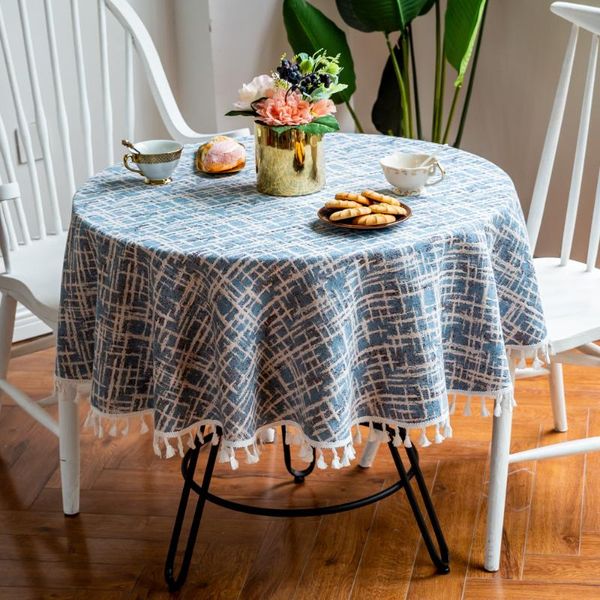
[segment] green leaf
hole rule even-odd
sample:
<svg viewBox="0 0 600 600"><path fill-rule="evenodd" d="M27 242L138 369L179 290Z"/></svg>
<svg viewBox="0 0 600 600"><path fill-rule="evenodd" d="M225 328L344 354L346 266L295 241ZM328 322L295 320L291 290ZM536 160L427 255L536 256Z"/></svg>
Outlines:
<svg viewBox="0 0 600 600"><path fill-rule="evenodd" d="M421 10L419 14L419 16L421 16L427 14L439 0L427 0L427 1Z"/></svg>
<svg viewBox="0 0 600 600"><path fill-rule="evenodd" d="M419 15L425 6L429 4L432 0L336 0L339 12L347 24L362 31L375 31L386 32L401 31Z"/></svg>
<svg viewBox="0 0 600 600"><path fill-rule="evenodd" d="M377 97L372 110L372 121L377 130L385 134L390 134L401 137L403 132L402 125L402 117L403 113L402 100L394 70L391 56L388 56L382 75ZM397 44L394 49L397 60L399 64L403 64L404 59L401 44Z"/></svg>
<svg viewBox="0 0 600 600"><path fill-rule="evenodd" d="M256 112L251 110L232 110L225 113L225 116L256 116Z"/></svg>
<svg viewBox="0 0 600 600"><path fill-rule="evenodd" d="M457 77L454 83L455 87L461 87L474 49L485 6L487 0L448 0L445 18L444 52L447 60L457 72Z"/></svg>
<svg viewBox="0 0 600 600"><path fill-rule="evenodd" d="M278 135L292 129L297 129L308 134L315 134L322 135L328 133L334 132L339 130L339 124L336 118L331 115L326 116L315 119L311 122L303 125L293 126L269 126L271 130L278 134ZM256 122L265 125L265 124L259 121Z"/></svg>
<svg viewBox="0 0 600 600"><path fill-rule="evenodd" d="M289 42L295 53L305 52L311 56L322 47L328 55L335 56L339 54L339 63L342 69L339 75L339 82L346 85L345 89L332 96L332 100L337 104L348 102L356 89L356 79L352 55L345 34L334 22L305 0L283 0L283 16Z"/></svg>

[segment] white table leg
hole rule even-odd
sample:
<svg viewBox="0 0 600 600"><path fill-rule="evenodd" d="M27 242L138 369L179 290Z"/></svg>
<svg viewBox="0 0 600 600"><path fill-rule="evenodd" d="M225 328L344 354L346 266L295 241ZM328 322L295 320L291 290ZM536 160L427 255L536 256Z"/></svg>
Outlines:
<svg viewBox="0 0 600 600"><path fill-rule="evenodd" d="M59 392L59 448L63 509L65 515L74 515L79 513L80 483L80 456L79 405L77 401L75 387L69 386Z"/></svg>
<svg viewBox="0 0 600 600"><path fill-rule="evenodd" d="M365 468L371 467L374 461L378 451L381 442L377 440L378 441L367 441L363 450L359 463L360 467Z"/></svg>
<svg viewBox="0 0 600 600"><path fill-rule="evenodd" d="M267 428L267 429L260 433L259 436L263 443L274 443L276 438L276 432L275 428Z"/></svg>
<svg viewBox="0 0 600 600"><path fill-rule="evenodd" d="M550 367L549 382L555 429L560 432L565 432L568 428L566 409L564 385L562 364L551 362Z"/></svg>
<svg viewBox="0 0 600 600"><path fill-rule="evenodd" d="M493 418L492 446L491 453L490 478L488 497L487 525L484 567L486 571L498 571L500 564L501 546L506 496L512 423L512 408L504 405L501 415Z"/></svg>

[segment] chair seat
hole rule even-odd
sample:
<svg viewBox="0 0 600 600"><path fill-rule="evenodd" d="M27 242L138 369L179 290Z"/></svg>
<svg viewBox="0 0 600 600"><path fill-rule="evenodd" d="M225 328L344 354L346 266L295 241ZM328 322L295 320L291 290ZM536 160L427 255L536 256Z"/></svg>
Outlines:
<svg viewBox="0 0 600 600"><path fill-rule="evenodd" d="M571 260L564 266L560 266L560 259L553 257L551 258L536 258L534 262L541 290L541 295L553 353L562 352L600 339L600 268L586 273L586 264Z"/></svg>
<svg viewBox="0 0 600 600"><path fill-rule="evenodd" d="M28 246L19 246L18 250L11 254L11 273L0 274L0 291L7 293L27 308L50 327L55 329L57 324L63 263L67 235L65 231L57 235L48 236L45 240L34 240Z"/></svg>

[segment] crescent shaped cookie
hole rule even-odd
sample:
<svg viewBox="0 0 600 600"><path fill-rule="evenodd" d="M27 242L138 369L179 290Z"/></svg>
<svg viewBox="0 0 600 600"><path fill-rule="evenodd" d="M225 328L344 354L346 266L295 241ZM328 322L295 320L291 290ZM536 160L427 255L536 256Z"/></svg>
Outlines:
<svg viewBox="0 0 600 600"><path fill-rule="evenodd" d="M370 214L368 215L355 217L352 221L352 224L369 226L389 224L396 220L394 216L390 214Z"/></svg>
<svg viewBox="0 0 600 600"><path fill-rule="evenodd" d="M342 200L337 199L331 200L326 202L324 206L327 208L343 209L344 208L354 208L359 207L362 205L354 201L346 200Z"/></svg>
<svg viewBox="0 0 600 600"><path fill-rule="evenodd" d="M373 213L377 213L393 215L399 215L404 216L408 213L404 207L388 204L382 203L378 203L370 206Z"/></svg>
<svg viewBox="0 0 600 600"><path fill-rule="evenodd" d="M367 189L362 192L362 195L372 201L399 206L400 202L395 198L378 193L373 190Z"/></svg>
<svg viewBox="0 0 600 600"><path fill-rule="evenodd" d="M338 221L345 220L364 215L367 215L371 213L370 207L360 206L355 208L349 208L339 211L333 213L328 217L332 221Z"/></svg>
<svg viewBox="0 0 600 600"><path fill-rule="evenodd" d="M344 192L335 194L335 198L339 200L353 201L358 203L362 205L369 206L370 203L369 200L362 195L354 193Z"/></svg>

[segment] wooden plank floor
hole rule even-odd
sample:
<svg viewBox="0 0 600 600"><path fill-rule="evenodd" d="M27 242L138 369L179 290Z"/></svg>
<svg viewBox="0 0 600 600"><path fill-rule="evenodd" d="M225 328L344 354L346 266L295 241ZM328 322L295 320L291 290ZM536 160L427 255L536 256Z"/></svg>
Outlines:
<svg viewBox="0 0 600 600"><path fill-rule="evenodd" d="M208 505L187 586L176 598L321 600L354 599L461 599L468 600L554 598L600 599L600 454L515 465L510 474L501 571L493 575L482 571L491 419L457 416L453 419L454 439L421 450L422 466L452 553L451 574L437 577L421 544L404 496L399 494L370 507L332 517L286 520L246 516ZM0 599L55 598L118 599L125 598L168 598L162 578L163 562L181 485L178 460L157 460L148 436L97 440L88 431L82 434L82 476L81 515L65 520L61 511L56 439L14 406L4 406L0 414ZM314 473L302 487L293 484L283 468L280 444L266 448L260 463L250 466L243 464L235 474L220 464L213 483L215 492L248 502L298 506L339 502L374 492L393 481L395 470L384 448L375 467L364 472L357 467ZM513 450L586 435L600 435L600 371L565 366L570 432L554 434L546 379L519 381L513 431ZM13 361L9 379L39 399L50 392L53 352L47 351Z"/></svg>

